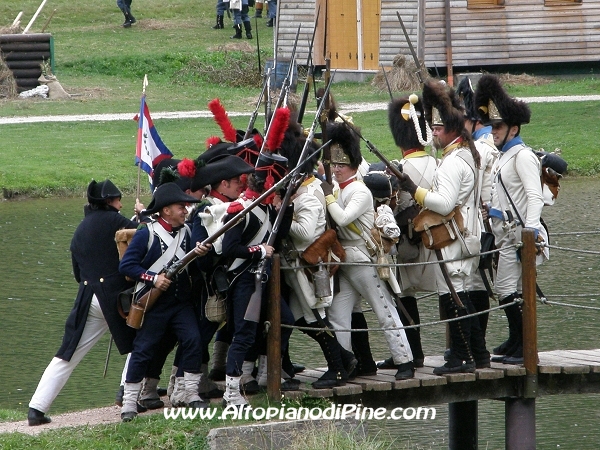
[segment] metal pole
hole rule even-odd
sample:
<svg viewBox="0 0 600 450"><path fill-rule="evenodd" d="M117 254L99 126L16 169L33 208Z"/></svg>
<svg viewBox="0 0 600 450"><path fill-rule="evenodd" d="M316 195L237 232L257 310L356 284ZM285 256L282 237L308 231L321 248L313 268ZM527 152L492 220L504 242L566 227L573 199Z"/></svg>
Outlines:
<svg viewBox="0 0 600 450"><path fill-rule="evenodd" d="M449 443L448 448L451 450L477 450L478 446L478 400L449 403Z"/></svg>
<svg viewBox="0 0 600 450"><path fill-rule="evenodd" d="M506 398L505 403L505 450L536 450L535 427L535 399L513 398Z"/></svg>
<svg viewBox="0 0 600 450"><path fill-rule="evenodd" d="M280 257L278 253L274 253L272 257L271 275L269 280L268 319L271 324L267 336L267 372L268 376L267 389L268 398L272 401L278 402L281 401L281 314L280 303L281 299L280 284Z"/></svg>

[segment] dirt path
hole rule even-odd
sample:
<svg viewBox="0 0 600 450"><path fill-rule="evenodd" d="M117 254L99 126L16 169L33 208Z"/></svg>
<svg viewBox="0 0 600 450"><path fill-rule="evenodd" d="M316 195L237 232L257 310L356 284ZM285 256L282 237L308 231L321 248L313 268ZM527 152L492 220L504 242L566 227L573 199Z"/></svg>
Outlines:
<svg viewBox="0 0 600 450"><path fill-rule="evenodd" d="M40 122L68 122L91 121L111 121L132 120L136 112L130 113L112 114L74 115L40 116L0 117L0 125L6 124L39 123ZM528 97L522 99L529 103L560 102L600 101L600 95L587 95L585 96L566 96L544 97ZM372 103L341 103L339 106L340 112L345 114L359 112L363 112L381 110L387 110L388 103L384 102L374 102ZM153 119L172 119L195 118L212 118L213 116L211 112L207 110L199 110L195 111L165 112L152 112ZM230 117L250 116L251 112L227 112Z"/></svg>

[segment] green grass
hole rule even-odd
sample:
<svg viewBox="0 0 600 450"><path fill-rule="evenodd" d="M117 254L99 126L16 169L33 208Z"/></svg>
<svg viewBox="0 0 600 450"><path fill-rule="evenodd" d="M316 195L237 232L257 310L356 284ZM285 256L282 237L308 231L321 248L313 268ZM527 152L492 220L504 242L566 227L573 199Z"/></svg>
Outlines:
<svg viewBox="0 0 600 450"><path fill-rule="evenodd" d="M110 113L129 113L133 116L138 111L144 74L148 75L147 99L151 112L205 110L209 101L219 96L228 111L253 111L260 84L255 40L231 41L231 19L225 18L226 30L213 30L214 5L190 0L133 2L133 11L139 22L129 29L122 29L123 16L113 2L79 1L75 9L69 0L52 0L41 13L31 31L39 32L54 9L55 14L46 31L53 33L55 45L55 73L63 86L74 97L70 100L54 101L39 99L0 100L0 116L23 116ZM81 194L90 179L111 178L124 192L134 192L138 170L132 165L137 130L135 122L119 122L42 123L0 126L2 144L0 171L0 187L7 191L36 196ZM561 149L571 175L595 175L600 169L600 158L594 132L600 115L599 102L531 104L532 123L523 127L523 140L534 148ZM177 158L195 157L203 151L206 137L222 134L212 119L187 119L183 120L155 120L158 132ZM507 91L516 96L549 96L572 94L595 94L599 91L600 81L594 74L566 77L554 77L550 83L531 86L507 84ZM400 157L388 128L386 110L352 115L365 136L391 159ZM367 83L336 82L332 91L338 103L371 102L388 102L389 94ZM11 23L21 9L25 12L22 25L26 24L39 5L38 0L23 0L18 5L4 1L0 6L0 23ZM263 18L259 23L261 63L273 55L273 29L265 27ZM232 118L236 127L246 129L248 117ZM315 102L312 98L307 110L315 110ZM264 118L258 117L258 129L264 125ZM373 154L365 157L374 162Z"/></svg>

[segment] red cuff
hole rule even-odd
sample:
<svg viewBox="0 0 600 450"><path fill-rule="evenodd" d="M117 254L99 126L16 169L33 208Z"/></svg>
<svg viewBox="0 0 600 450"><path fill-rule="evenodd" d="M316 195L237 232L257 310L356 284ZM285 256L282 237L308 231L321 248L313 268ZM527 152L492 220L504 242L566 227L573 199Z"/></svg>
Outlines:
<svg viewBox="0 0 600 450"><path fill-rule="evenodd" d="M154 275L147 272L140 275L140 279L143 281L153 282L154 278Z"/></svg>
<svg viewBox="0 0 600 450"><path fill-rule="evenodd" d="M254 246L248 247L248 251L251 253L258 252L262 252L261 245L256 245Z"/></svg>

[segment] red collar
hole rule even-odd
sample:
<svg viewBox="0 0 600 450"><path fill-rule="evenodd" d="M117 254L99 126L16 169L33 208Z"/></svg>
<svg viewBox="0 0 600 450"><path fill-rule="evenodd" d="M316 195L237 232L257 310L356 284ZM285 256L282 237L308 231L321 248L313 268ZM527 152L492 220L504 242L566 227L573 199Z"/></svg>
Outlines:
<svg viewBox="0 0 600 450"><path fill-rule="evenodd" d="M168 232L170 233L175 230L173 230L173 226L167 222L161 217L159 216L157 220L157 222Z"/></svg>
<svg viewBox="0 0 600 450"><path fill-rule="evenodd" d="M224 203L228 203L234 200L229 198L223 194L213 189L209 194L209 196L211 196L224 202Z"/></svg>
<svg viewBox="0 0 600 450"><path fill-rule="evenodd" d="M354 176L349 179L339 184L340 189L343 189L348 186L348 185L356 180L355 176Z"/></svg>
<svg viewBox="0 0 600 450"><path fill-rule="evenodd" d="M404 157L405 157L410 154L423 150L419 148L410 148L412 149L405 150L402 152Z"/></svg>
<svg viewBox="0 0 600 450"><path fill-rule="evenodd" d="M254 191L249 188L247 188L244 193L243 196L245 199L250 200L256 200L261 194L257 193L259 192Z"/></svg>

